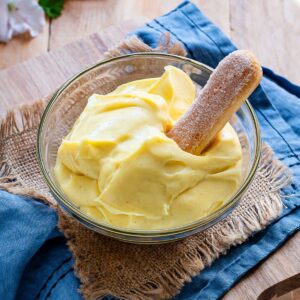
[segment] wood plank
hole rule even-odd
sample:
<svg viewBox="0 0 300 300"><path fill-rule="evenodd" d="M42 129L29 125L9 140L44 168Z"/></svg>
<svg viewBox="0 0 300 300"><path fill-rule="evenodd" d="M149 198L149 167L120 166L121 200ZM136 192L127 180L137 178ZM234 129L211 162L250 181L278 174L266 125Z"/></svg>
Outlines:
<svg viewBox="0 0 300 300"><path fill-rule="evenodd" d="M160 1L162 0L124 0L120 1L104 0L100 1L96 0L83 1L77 0L70 0L65 2L65 7L62 16L52 21L51 26L50 49L56 49L81 37L84 37L92 33L101 31L105 27L127 20L140 15L152 19L168 12L182 2L182 0ZM202 0L196 0L193 2L218 25L228 34L230 33L229 20L229 0L222 1L214 0L210 1Z"/></svg>
<svg viewBox="0 0 300 300"><path fill-rule="evenodd" d="M230 29L230 5L229 0L221 1L217 0L211 1L203 0L199 0L197 1L193 1L208 18L213 22L229 37L231 32Z"/></svg>
<svg viewBox="0 0 300 300"><path fill-rule="evenodd" d="M300 24L299 20L300 10L300 6L299 1L281 0L249 1L245 0L230 0L231 28L231 36L233 41L238 47L252 50L258 57L263 65L271 68L275 71L300 85L300 77L299 73L300 65L299 53L300 47Z"/></svg>
<svg viewBox="0 0 300 300"><path fill-rule="evenodd" d="M241 299L248 300L256 299L261 293L269 287L283 280L300 273L300 261L299 257L300 241L300 232L299 232L266 260L252 272L247 275L233 288L223 297L223 300Z"/></svg>
<svg viewBox="0 0 300 300"><path fill-rule="evenodd" d="M230 32L229 11L229 0L220 1L218 0L209 0L211 1L203 0L194 0L190 2L192 2L209 18L218 26L229 36ZM159 0L152 1L144 0L142 1L137 0L129 2L134 2L133 9L138 5L139 6L138 11L145 16L152 19L168 12L173 9L183 1L179 0L163 1ZM121 2L126 3L126 0Z"/></svg>
<svg viewBox="0 0 300 300"><path fill-rule="evenodd" d="M40 98L46 96L54 91L70 77L90 65L95 63L103 58L103 53L108 49L120 41L125 36L127 32L145 23L145 18L138 18L124 22L118 26L114 26L106 29L99 33L90 36L84 40L79 40L60 49L46 53L40 56L13 67L6 70L0 71L0 102L1 104L0 117L3 117L8 109L23 103L27 103Z"/></svg>
<svg viewBox="0 0 300 300"><path fill-rule="evenodd" d="M300 288L297 289L291 292L292 296L292 300L299 300L300 298Z"/></svg>
<svg viewBox="0 0 300 300"><path fill-rule="evenodd" d="M297 300L297 298L294 298L299 296L298 291L300 291L300 273L297 274L275 284L268 288L260 294L257 300L271 300L269 299L278 300Z"/></svg>
<svg viewBox="0 0 300 300"><path fill-rule="evenodd" d="M183 1L179 0L164 1L156 0L127 0L119 1L105 0L101 1L95 0L67 0L62 14L59 18L52 20L50 26L48 21L44 29L43 33L34 39L30 39L23 36L15 38L7 44L0 44L0 69L6 68L43 53L50 49L57 49L71 42L87 36L92 33L99 32L106 27L132 18L138 15L144 16L150 19L157 17L169 11ZM216 0L207 1L205 0L195 0L194 3L229 36L230 32L229 19L229 0L220 1Z"/></svg>
<svg viewBox="0 0 300 300"><path fill-rule="evenodd" d="M30 38L28 34L26 34L14 37L13 39L6 44L0 42L0 69L3 69L12 66L25 60L34 57L43 53L47 51L48 47L49 26L49 22L47 21L42 33L41 33L35 38Z"/></svg>

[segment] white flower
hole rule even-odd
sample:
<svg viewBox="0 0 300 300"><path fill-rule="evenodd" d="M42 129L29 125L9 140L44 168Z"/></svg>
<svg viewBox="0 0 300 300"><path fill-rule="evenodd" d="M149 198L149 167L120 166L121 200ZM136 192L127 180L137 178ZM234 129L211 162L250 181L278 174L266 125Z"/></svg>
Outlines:
<svg viewBox="0 0 300 300"><path fill-rule="evenodd" d="M0 0L0 42L7 42L14 36L28 31L32 37L38 36L36 35L41 32L45 24L45 15L43 9L38 5L37 1L33 0Z"/></svg>

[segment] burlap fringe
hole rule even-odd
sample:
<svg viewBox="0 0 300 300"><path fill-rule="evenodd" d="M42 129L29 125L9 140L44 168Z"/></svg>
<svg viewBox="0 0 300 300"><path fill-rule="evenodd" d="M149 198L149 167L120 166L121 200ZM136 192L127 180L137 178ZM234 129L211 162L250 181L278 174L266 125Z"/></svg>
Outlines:
<svg viewBox="0 0 300 300"><path fill-rule="evenodd" d="M44 202L49 203L48 199L43 195L34 190L23 185L21 180L18 175L14 171L13 167L11 164L12 162L7 157L3 157L3 152L5 148L5 143L7 139L15 135L21 134L25 131L27 131L38 126L43 112L47 102L47 97L46 99L37 101L32 104L26 104L19 107L15 109L9 111L4 119L0 123L0 189L16 194L29 196L43 201Z"/></svg>
<svg viewBox="0 0 300 300"><path fill-rule="evenodd" d="M0 123L0 144L2 149L7 139L13 136L38 126L45 106L45 101L38 101L30 105L26 104L13 110L9 111L4 119ZM17 179L17 174L13 174L11 166L7 160L1 157L0 164L0 188L5 188L5 186L1 186L1 182L11 181L10 184L18 184Z"/></svg>
<svg viewBox="0 0 300 300"><path fill-rule="evenodd" d="M274 154L271 148L265 144L262 149L261 164L257 172L258 174L263 176L267 181L271 183L269 194L263 199L260 198L258 202L247 210L231 219L226 225L221 227L217 235L215 231L213 232L200 243L193 253L187 253L173 266L171 270L159 275L156 279L143 285L127 294L121 295L114 295L110 290L96 290L93 288L87 288L94 293L86 292L90 295L90 299L100 299L107 295L111 294L121 299L141 300L150 299L167 299L176 295L183 286L185 282L189 282L193 276L197 275L202 270L222 254L225 254L230 247L243 243L250 236L266 227L270 221L275 219L282 212L282 203L279 191L291 181L292 175L289 169L274 158Z"/></svg>
<svg viewBox="0 0 300 300"><path fill-rule="evenodd" d="M136 36L132 36L122 41L117 45L106 52L104 54L106 58L109 58L118 56L131 53L146 52L164 52L175 55L186 56L186 51L180 42L173 42L169 33L162 34L162 36L156 48L152 48L143 42Z"/></svg>
<svg viewBox="0 0 300 300"><path fill-rule="evenodd" d="M287 185L291 180L291 174L290 170L274 158L273 152L269 146L263 145L261 161L258 173L268 180L271 184L268 195L263 199L260 198L256 204L233 218L226 225L221 227L217 234L209 234L198 246L194 253L186 253L176 264L171 270L159 275L155 280L142 285L136 289L132 290L127 294L119 295L114 295L113 291L105 289L101 290L95 290L95 287L85 287L84 294L89 295L89 299L99 299L109 294L124 299L144 300L145 299L165 299L176 295L185 282L189 281L205 267L211 264L220 254L224 254L232 245L236 245L245 241L249 236L265 227L268 223L279 215L282 209L282 203L280 193L280 189ZM14 111L10 111L0 125L0 154L6 139L14 135L38 126L46 101L40 101L30 105L25 105ZM155 51L164 51L179 55L185 55L186 53L183 47L178 43L172 43L169 35L165 35L160 44L155 50L151 48L134 36L122 42L114 48L105 53L106 57L112 57L128 53L136 52ZM39 197L35 191L29 191L26 187L22 187L18 175L13 173L12 168L9 161L0 158L0 189L6 190L13 193Z"/></svg>

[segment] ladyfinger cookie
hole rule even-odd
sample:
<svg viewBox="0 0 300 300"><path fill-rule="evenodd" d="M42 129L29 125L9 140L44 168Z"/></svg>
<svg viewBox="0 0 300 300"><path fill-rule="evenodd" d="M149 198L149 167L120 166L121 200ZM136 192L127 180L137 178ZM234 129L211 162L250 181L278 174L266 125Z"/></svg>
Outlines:
<svg viewBox="0 0 300 300"><path fill-rule="evenodd" d="M248 98L258 85L262 77L262 69L255 56L250 51L244 50L238 50L233 52L223 59L211 75L208 81L193 104L175 124L174 127L166 134L171 138L185 151L195 154L200 154L212 141L217 134L231 118L234 113L238 110L244 101Z"/></svg>

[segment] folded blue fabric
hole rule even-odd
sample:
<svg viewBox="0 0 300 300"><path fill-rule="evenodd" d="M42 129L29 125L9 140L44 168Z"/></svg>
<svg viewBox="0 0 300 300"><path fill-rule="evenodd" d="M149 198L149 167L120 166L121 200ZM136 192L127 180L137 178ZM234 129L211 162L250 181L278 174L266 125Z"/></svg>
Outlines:
<svg viewBox="0 0 300 300"><path fill-rule="evenodd" d="M45 299L49 300L72 299L82 299L78 291L79 283L73 272L73 257L67 248L65 239L56 227L57 218L54 211L44 204L34 200L0 191L0 218L1 222L0 235L0 299ZM268 227L251 238L245 243L232 249L224 256L215 261L212 266L203 271L184 287L176 299L218 299L236 283L241 277L274 251L291 235L300 227L300 198L296 196L284 200L285 208L281 216ZM294 174L294 184L284 189L285 194L299 194L300 188L299 184L300 168L299 154L300 146L300 120L298 116L300 112L300 88L264 67L264 78L261 85L250 98L252 104L258 116L262 130L263 139L271 145L279 159L285 164L291 168ZM214 67L228 54L236 49L227 37L212 23L190 2L185 2L166 15L156 19L134 32L150 46L156 46L163 32L168 31L171 35L172 39L180 41L185 47L189 57Z"/></svg>

